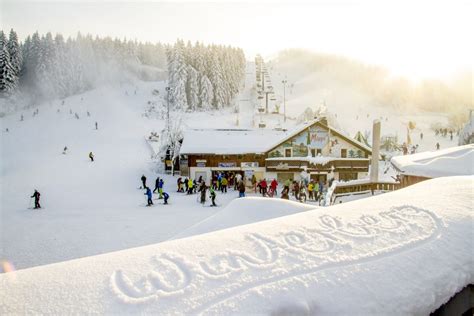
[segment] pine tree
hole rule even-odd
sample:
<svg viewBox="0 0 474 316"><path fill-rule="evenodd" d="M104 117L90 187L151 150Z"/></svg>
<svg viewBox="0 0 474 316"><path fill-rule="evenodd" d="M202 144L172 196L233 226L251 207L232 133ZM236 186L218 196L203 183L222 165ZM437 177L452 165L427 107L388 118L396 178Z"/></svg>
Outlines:
<svg viewBox="0 0 474 316"><path fill-rule="evenodd" d="M169 83L171 90L171 96L170 101L174 108L179 109L186 109L188 105L187 104L186 90L187 74L187 69L184 57L184 44L179 40L175 45L172 51L172 63L170 66L170 79Z"/></svg>
<svg viewBox="0 0 474 316"><path fill-rule="evenodd" d="M7 96L11 94L15 87L15 69L12 67L9 52L7 46L7 41L4 33L0 30L0 96Z"/></svg>
<svg viewBox="0 0 474 316"><path fill-rule="evenodd" d="M192 111L195 111L198 107L200 102L199 101L199 91L200 87L199 76L198 72L192 66L188 65L187 73L188 75L186 86L186 90L188 109Z"/></svg>
<svg viewBox="0 0 474 316"><path fill-rule="evenodd" d="M15 31L11 29L9 37L9 39L7 47L10 57L10 62L13 69L14 75L14 87L15 91L18 88L22 62L21 57L21 53L17 35Z"/></svg>
<svg viewBox="0 0 474 316"><path fill-rule="evenodd" d="M200 90L199 94L200 102L200 107L204 110L206 111L211 109L212 107L213 95L213 89L212 84L208 78L205 74L201 74L200 77Z"/></svg>

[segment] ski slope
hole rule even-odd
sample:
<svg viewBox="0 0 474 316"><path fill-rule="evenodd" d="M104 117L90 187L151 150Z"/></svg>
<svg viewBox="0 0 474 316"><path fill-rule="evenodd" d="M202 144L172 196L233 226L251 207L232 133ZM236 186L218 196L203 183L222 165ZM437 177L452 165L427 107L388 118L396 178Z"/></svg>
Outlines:
<svg viewBox="0 0 474 316"><path fill-rule="evenodd" d="M367 315L428 315L465 286L474 282L472 226L473 175L433 179L384 195L192 237L4 274L0 275L0 292L6 293L0 306L0 314L153 314L266 315L270 314Z"/></svg>
<svg viewBox="0 0 474 316"><path fill-rule="evenodd" d="M143 190L138 190L141 184L140 178L143 173L148 177L148 183L153 189L156 176L157 161L151 159L151 152L144 139L152 131L161 131L165 122L157 117L143 116L150 100L159 104L163 101L165 82L151 83L137 82L136 85L108 86L66 99L64 104L59 100L37 106L39 114L33 116L36 107L1 118L1 155L0 178L1 187L0 260L6 260L19 269L67 260L150 244L166 240L217 212L217 208L203 207L197 203L197 195L187 196L175 192L176 177L165 176L165 191L171 195L169 207L161 205L162 201L156 199L154 208L144 208L146 200ZM206 127L219 124L230 126L224 111L218 115L211 113L188 114L183 121ZM42 210L32 210L34 188L41 193ZM224 206L238 195L232 191L225 195L218 194L218 203ZM89 160L88 155L92 151L96 157L93 163ZM62 154L64 146L68 147L67 154ZM151 93L156 89L160 92L158 96ZM94 129L98 121L98 130Z"/></svg>

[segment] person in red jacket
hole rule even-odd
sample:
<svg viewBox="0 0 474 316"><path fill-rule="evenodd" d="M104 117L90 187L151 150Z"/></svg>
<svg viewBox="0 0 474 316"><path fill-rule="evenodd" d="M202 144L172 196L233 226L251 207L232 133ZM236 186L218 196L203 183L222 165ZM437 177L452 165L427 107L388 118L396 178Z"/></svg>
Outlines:
<svg viewBox="0 0 474 316"><path fill-rule="evenodd" d="M266 179L263 179L261 182L262 197L263 195L264 197L267 193L267 184Z"/></svg>
<svg viewBox="0 0 474 316"><path fill-rule="evenodd" d="M272 191L272 196L276 194L277 196L278 192L277 194L277 189L278 183L276 179L273 179L270 185L271 193Z"/></svg>

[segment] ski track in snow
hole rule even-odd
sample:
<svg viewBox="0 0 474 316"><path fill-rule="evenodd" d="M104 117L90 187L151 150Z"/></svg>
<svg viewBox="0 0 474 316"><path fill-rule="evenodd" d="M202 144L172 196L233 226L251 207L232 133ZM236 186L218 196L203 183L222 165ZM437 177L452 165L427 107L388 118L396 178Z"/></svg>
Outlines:
<svg viewBox="0 0 474 316"><path fill-rule="evenodd" d="M270 235L252 233L245 236L245 245L253 251L241 251L231 250L210 256L199 255L191 262L178 255L168 253L155 256L149 259L155 269L133 282L123 270L116 270L110 278L110 287L117 299L126 304L145 304L171 298L179 298L176 303L181 305L192 291L193 298L188 301L186 313L198 314L210 311L221 304L230 300L238 300L239 296L253 289L273 283L319 272L323 270L373 261L409 250L440 236L444 223L433 212L409 205L403 205L387 211L362 215L355 220L344 220L336 216L328 215L319 216L313 225ZM228 280L239 280L235 284ZM173 304L165 304L171 308Z"/></svg>

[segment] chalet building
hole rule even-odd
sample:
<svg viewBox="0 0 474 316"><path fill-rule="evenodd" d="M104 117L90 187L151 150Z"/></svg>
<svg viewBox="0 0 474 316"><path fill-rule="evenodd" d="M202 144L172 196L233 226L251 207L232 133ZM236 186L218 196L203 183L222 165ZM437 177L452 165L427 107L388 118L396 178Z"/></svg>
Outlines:
<svg viewBox="0 0 474 316"><path fill-rule="evenodd" d="M371 148L345 135L336 129L329 126L325 119L321 118L301 125L290 131L264 130L223 129L205 130L189 130L184 133L184 138L180 153L180 170L182 175L198 179L201 175L207 182L218 172L230 172L239 173L249 181L254 174L257 179L265 178L270 179L275 178L280 182L290 179L299 180L303 171L313 179L326 182L330 178L345 180L359 179L367 176L370 162Z"/></svg>

